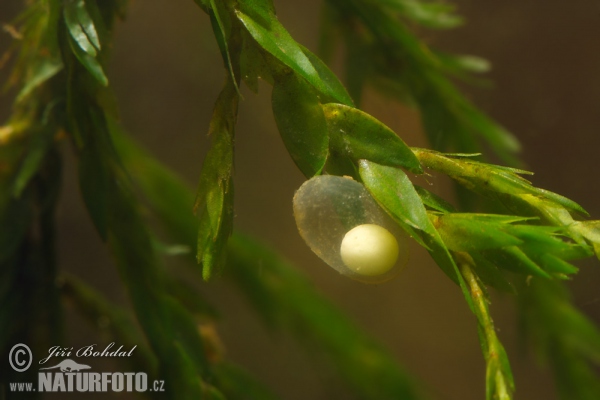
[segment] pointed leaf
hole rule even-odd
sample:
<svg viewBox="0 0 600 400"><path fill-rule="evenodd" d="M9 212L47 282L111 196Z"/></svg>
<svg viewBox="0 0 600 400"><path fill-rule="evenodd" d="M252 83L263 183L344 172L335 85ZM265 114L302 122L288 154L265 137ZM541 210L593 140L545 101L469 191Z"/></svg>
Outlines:
<svg viewBox="0 0 600 400"><path fill-rule="evenodd" d="M266 51L270 53L282 63L290 68L297 74L304 78L320 92L338 101L343 102L348 101L347 97L340 98L341 94L335 84L333 84L330 76L324 70L322 65L317 65L326 79L325 82L321 77L299 44L295 42L287 31L272 13L268 13L261 9L260 13L256 13L263 19L259 21L239 10L236 10L236 15L251 35Z"/></svg>
<svg viewBox="0 0 600 400"><path fill-rule="evenodd" d="M404 167L415 173L421 173L422 169L418 160L412 151L392 130L370 115L357 109L340 104L331 103L323 105L323 110L327 121L330 137L330 146L338 152L346 155L356 162L361 159L366 159L383 165Z"/></svg>
<svg viewBox="0 0 600 400"><path fill-rule="evenodd" d="M502 224L498 223L488 222L473 215L469 214L445 214L438 217L432 217L434 225L438 231L442 239L449 249L456 251L463 251L468 252L519 245L524 242L516 237L504 231Z"/></svg>
<svg viewBox="0 0 600 400"><path fill-rule="evenodd" d="M78 17L78 10L85 7L82 0L74 2L66 2L66 5L64 9L64 16L66 25L72 38L76 42L80 49L93 58L97 56L97 51L80 24ZM92 27L93 29L93 22ZM95 35L95 28L94 33Z"/></svg>

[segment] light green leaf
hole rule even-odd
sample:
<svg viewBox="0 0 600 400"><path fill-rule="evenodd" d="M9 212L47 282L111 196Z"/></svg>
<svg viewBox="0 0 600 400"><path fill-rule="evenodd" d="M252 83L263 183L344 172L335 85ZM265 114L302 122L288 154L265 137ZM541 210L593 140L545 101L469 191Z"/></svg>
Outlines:
<svg viewBox="0 0 600 400"><path fill-rule="evenodd" d="M323 110L327 121L330 137L330 147L339 153L344 154L355 162L361 159L366 159L383 165L404 167L415 173L422 173L422 169L418 160L408 146L390 129L375 118L364 112L354 108L340 104L331 103L323 105Z"/></svg>

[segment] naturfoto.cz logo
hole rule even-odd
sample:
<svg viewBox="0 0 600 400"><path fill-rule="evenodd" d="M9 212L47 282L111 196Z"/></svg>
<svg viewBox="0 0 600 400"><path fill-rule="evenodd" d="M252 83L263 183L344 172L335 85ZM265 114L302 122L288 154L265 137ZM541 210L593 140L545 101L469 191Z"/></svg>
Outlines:
<svg viewBox="0 0 600 400"><path fill-rule="evenodd" d="M14 382L9 384L10 392L131 392L164 391L164 381L156 380L149 386L147 374L143 372L88 372L92 367L67 358L53 365L39 369L37 386L32 382ZM21 343L13 346L9 354L9 364L17 372L23 372L30 368L33 358L31 351L27 345ZM136 346L127 352L122 350L122 346L112 352L113 342L102 351L95 351L95 345L87 346L78 350L74 354L79 357L130 357ZM74 348L63 348L56 346L49 349L49 356L39 361L42 365L53 357L59 356L71 356Z"/></svg>

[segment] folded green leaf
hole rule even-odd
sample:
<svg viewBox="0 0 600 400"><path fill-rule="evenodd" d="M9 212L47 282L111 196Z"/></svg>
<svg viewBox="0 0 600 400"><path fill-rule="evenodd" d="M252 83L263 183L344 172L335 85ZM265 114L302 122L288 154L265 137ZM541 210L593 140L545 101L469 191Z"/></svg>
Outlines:
<svg viewBox="0 0 600 400"><path fill-rule="evenodd" d="M96 47L92 43L83 29L78 17L79 17L82 9L91 24L96 42L97 42L99 47L98 39L91 19L85 10L85 5L83 0L72 2L66 2L66 5L64 9L64 13L65 23L71 36L78 46L82 50L91 57L95 58L97 54Z"/></svg>
<svg viewBox="0 0 600 400"><path fill-rule="evenodd" d="M415 173L422 173L421 165L410 148L389 128L373 117L366 113L355 108L339 104L331 103L323 105L323 109L327 122L330 138L330 147L335 151L348 157L356 163L361 159L366 159L382 165L403 167Z"/></svg>
<svg viewBox="0 0 600 400"><path fill-rule="evenodd" d="M327 159L329 139L325 117L316 93L304 79L291 73L279 77L275 81L272 94L272 106L276 123L285 145L292 158L298 167L307 178L321 173Z"/></svg>
<svg viewBox="0 0 600 400"><path fill-rule="evenodd" d="M76 41L80 48L92 57L96 57L97 51L101 50L101 46L97 32L92 19L86 8L84 0L66 1L65 3L64 12L65 22L71 36Z"/></svg>

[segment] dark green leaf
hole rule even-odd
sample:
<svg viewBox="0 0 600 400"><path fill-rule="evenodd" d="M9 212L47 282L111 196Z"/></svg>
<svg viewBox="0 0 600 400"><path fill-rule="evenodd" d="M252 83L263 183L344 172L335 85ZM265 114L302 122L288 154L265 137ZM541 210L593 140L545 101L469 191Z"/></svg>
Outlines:
<svg viewBox="0 0 600 400"><path fill-rule="evenodd" d="M317 96L310 85L303 79L294 74L288 74L277 79L273 87L272 104L275 120L285 145L292 158L298 167L307 178L321 173L327 159L329 139L325 117Z"/></svg>
<svg viewBox="0 0 600 400"><path fill-rule="evenodd" d="M339 88L339 84L334 83L331 73L326 72L326 66L319 62L314 65L299 44L295 42L289 34L273 14L263 9L256 12L252 17L241 11L236 9L236 15L259 45L285 65L304 78L320 92L336 100L344 103L349 100L347 94ZM244 5L251 7L251 1L245 1ZM261 17L261 21L256 21L257 17ZM315 60L317 56L310 55Z"/></svg>
<svg viewBox="0 0 600 400"><path fill-rule="evenodd" d="M357 109L340 104L329 103L322 106L328 126L330 137L330 147L336 151L347 156L356 162L361 159L366 159L383 165L404 167L413 172L422 173L421 165L409 147L390 129L372 116Z"/></svg>

